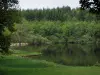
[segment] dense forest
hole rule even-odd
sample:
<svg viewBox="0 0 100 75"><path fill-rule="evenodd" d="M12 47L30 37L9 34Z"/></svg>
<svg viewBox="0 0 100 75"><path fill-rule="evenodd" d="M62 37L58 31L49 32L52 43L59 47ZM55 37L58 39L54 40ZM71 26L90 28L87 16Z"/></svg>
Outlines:
<svg viewBox="0 0 100 75"><path fill-rule="evenodd" d="M51 9L47 8L48 9L42 8L44 9L34 9L21 10L22 22L15 24L15 27L16 31L13 35L12 38L12 42L20 42L18 43L24 42L35 45L53 44L60 43L66 44L69 43L78 43L82 44L91 43L99 43L100 31L100 27L99 18L97 18L97 16L92 14L87 11L83 11L79 9L81 8L72 9L68 6L62 6L64 7L59 7Z"/></svg>
<svg viewBox="0 0 100 75"><path fill-rule="evenodd" d="M56 21L63 21L61 22L74 20L85 21L91 21L96 19L94 15L93 17L93 13L92 15L87 12L89 11L81 11L80 8L72 9L68 6L62 6L64 7L60 7L49 9L50 8L44 9L46 8L41 9L37 9L31 10L33 9L22 10L22 14L25 19L29 21L33 21L36 20L40 21L41 20Z"/></svg>

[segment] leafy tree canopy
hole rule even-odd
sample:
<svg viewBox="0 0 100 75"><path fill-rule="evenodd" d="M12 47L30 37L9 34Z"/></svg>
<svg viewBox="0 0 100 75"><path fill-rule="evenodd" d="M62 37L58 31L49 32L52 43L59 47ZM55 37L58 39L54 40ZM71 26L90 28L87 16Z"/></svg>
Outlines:
<svg viewBox="0 0 100 75"><path fill-rule="evenodd" d="M100 0L80 0L81 8L82 9L89 10L91 12L96 14L100 14Z"/></svg>
<svg viewBox="0 0 100 75"><path fill-rule="evenodd" d="M17 8L18 0L0 0L0 50L1 48L2 52L6 52L7 54L10 44L11 39L10 36L11 38L11 33L14 32L14 23L17 22L19 13L18 12Z"/></svg>

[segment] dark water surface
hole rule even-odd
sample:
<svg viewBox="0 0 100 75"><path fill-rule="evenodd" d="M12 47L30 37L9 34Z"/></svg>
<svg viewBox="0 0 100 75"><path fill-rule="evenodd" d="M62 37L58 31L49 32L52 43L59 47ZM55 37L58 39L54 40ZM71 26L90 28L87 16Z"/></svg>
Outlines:
<svg viewBox="0 0 100 75"><path fill-rule="evenodd" d="M72 44L64 45L59 44L55 45L52 45L45 48L42 52L43 53L42 58L48 60L48 61L52 61L57 63L66 65L79 66L85 66L98 65L98 64L100 61L100 48L98 44L98 46L90 44L84 45L76 44Z"/></svg>
<svg viewBox="0 0 100 75"><path fill-rule="evenodd" d="M41 59L49 61L53 61L53 62L65 65L78 66L87 66L98 65L100 62L100 47L99 47L100 45L86 44L83 45L79 44L70 44L66 45L60 44L55 44L57 45L52 45L40 47L36 46L36 47L33 46L23 47L19 50L25 50L29 52L40 52L43 54L38 56L30 55L25 57L29 57L33 59Z"/></svg>

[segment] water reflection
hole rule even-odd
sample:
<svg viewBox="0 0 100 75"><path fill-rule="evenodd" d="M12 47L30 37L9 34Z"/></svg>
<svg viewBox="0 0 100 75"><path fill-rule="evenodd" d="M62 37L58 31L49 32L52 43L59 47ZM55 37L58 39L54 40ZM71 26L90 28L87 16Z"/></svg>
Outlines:
<svg viewBox="0 0 100 75"><path fill-rule="evenodd" d="M47 60L50 61L54 61L54 62L66 65L84 66L93 65L97 63L98 62L100 62L100 50L99 46L91 45L93 44L85 45L75 44L71 44L65 45L58 44L54 45L51 45L45 48L42 52L43 53L42 58Z"/></svg>

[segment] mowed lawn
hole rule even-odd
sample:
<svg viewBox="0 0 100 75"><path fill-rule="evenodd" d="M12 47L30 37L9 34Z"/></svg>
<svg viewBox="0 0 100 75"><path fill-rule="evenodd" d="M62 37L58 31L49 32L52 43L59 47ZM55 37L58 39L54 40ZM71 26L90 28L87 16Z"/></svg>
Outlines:
<svg viewBox="0 0 100 75"><path fill-rule="evenodd" d="M67 66L61 65L51 62L50 62L43 60L38 60L26 58L16 56L12 56L8 57L10 56L6 56L4 57L0 57L0 75L100 75L100 67L94 66L89 67L75 66Z"/></svg>

